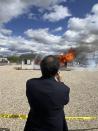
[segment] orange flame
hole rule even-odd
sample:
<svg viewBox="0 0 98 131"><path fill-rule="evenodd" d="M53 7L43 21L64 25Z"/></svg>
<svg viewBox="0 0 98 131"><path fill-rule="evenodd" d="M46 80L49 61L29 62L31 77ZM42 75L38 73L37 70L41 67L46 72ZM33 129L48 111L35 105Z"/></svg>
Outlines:
<svg viewBox="0 0 98 131"><path fill-rule="evenodd" d="M60 55L59 54L59 59L61 63L70 62L74 60L75 58L75 50L74 50L71 48L66 54Z"/></svg>

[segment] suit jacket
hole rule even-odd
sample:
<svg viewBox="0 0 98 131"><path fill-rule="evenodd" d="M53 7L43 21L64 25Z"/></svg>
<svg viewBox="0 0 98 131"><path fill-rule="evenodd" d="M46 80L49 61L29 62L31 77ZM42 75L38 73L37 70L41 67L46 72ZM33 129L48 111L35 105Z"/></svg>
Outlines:
<svg viewBox="0 0 98 131"><path fill-rule="evenodd" d="M46 78L42 77L40 78L36 78L28 80L26 84L26 93L30 107L30 112L29 112L27 121L25 126L24 131L68 131L67 123L66 123L63 109L65 104L66 105L69 101L69 91L70 91L69 87L65 85L65 84L61 82L57 82L54 78Z"/></svg>

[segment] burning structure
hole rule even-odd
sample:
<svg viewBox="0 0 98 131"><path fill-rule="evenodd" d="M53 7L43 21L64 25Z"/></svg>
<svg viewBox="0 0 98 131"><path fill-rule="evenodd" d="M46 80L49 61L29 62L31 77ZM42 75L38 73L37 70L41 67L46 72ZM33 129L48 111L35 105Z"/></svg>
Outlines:
<svg viewBox="0 0 98 131"><path fill-rule="evenodd" d="M27 57L28 58L24 57L26 58L22 57L22 63L21 68L24 69L40 69L40 63L43 57L41 55L37 55L34 57L29 58ZM66 53L58 55L56 55L60 62L60 66L63 67L67 67L67 63L71 63L75 58L76 57L76 53L74 49L70 48L72 49L69 49Z"/></svg>
<svg viewBox="0 0 98 131"><path fill-rule="evenodd" d="M76 57L76 53L74 49L73 50L72 48L68 50L67 53L62 54L58 56L58 58L60 62L61 66L63 66L67 67L67 63L68 63L72 62L75 58Z"/></svg>

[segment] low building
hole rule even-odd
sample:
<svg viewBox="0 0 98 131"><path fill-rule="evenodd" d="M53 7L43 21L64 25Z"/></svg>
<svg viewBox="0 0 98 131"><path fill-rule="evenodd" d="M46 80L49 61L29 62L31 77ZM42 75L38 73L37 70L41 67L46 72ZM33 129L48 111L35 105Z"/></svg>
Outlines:
<svg viewBox="0 0 98 131"><path fill-rule="evenodd" d="M9 64L10 63L8 59L5 57L0 56L0 65Z"/></svg>
<svg viewBox="0 0 98 131"><path fill-rule="evenodd" d="M40 68L39 64L35 64L35 61L32 59L24 59L23 61L22 59L21 68L22 69L26 69L24 70L28 69L27 70L32 69L35 70L33 69L38 69L36 70L40 69Z"/></svg>

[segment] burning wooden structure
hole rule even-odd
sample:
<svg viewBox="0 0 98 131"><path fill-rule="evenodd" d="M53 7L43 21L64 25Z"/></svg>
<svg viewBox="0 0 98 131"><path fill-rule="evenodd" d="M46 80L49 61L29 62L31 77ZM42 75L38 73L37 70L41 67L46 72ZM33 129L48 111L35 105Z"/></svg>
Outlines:
<svg viewBox="0 0 98 131"><path fill-rule="evenodd" d="M60 62L61 66L63 66L67 67L67 63L68 63L72 62L75 58L76 57L76 53L74 49L72 49L72 48L68 50L67 53L59 55L58 58Z"/></svg>

